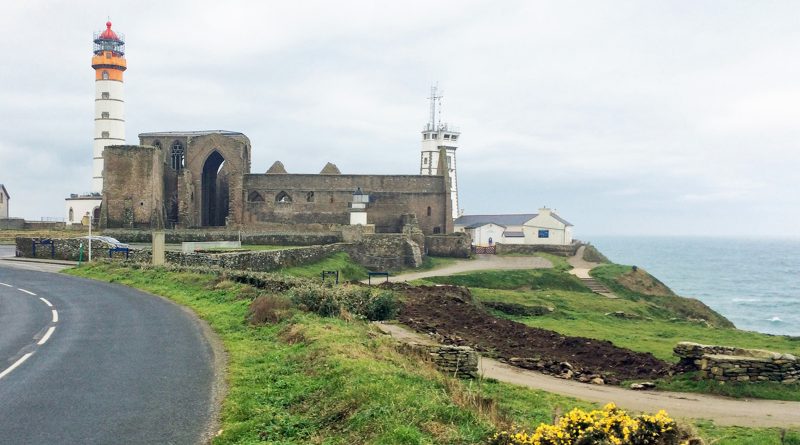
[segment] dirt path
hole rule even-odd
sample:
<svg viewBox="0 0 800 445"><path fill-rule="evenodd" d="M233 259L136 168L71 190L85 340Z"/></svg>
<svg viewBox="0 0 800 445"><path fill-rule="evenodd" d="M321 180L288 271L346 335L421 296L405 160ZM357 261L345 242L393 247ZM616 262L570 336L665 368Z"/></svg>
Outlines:
<svg viewBox="0 0 800 445"><path fill-rule="evenodd" d="M409 281L434 276L446 276L464 272L483 270L501 270L553 268L552 263L546 259L539 257L513 257L493 255L477 255L475 260L459 260L454 264L437 269L420 272L414 272L390 277L389 282L396 282Z"/></svg>
<svg viewBox="0 0 800 445"><path fill-rule="evenodd" d="M483 376L504 382L532 388L602 404L613 402L619 406L632 411L653 413L664 408L673 417L684 419L708 419L719 425L730 425L750 427L800 427L800 402L792 402L765 400L740 400L701 394L672 392L648 391L635 391L615 386L585 384L569 380L565 380L518 368L482 356L479 367ZM396 324L375 323L380 330L403 342L433 343L429 338Z"/></svg>
<svg viewBox="0 0 800 445"><path fill-rule="evenodd" d="M581 246L576 252L574 256L567 258L567 262L574 268L568 272L578 278L588 287L594 292L609 298L619 298L603 284L593 278L589 273L594 268L600 265L601 263L590 262L583 259L585 246Z"/></svg>

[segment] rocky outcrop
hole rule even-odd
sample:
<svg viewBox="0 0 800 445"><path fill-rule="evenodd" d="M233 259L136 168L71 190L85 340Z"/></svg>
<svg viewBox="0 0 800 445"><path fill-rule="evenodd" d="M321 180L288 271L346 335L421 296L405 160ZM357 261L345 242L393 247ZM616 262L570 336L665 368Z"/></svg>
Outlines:
<svg viewBox="0 0 800 445"><path fill-rule="evenodd" d="M680 342L674 349L674 353L681 359L677 367L683 371L698 371L701 378L720 381L740 381L744 382L759 381L775 381L787 384L796 383L800 378L800 362L794 355L755 349L747 349L725 346L705 345L689 342Z"/></svg>

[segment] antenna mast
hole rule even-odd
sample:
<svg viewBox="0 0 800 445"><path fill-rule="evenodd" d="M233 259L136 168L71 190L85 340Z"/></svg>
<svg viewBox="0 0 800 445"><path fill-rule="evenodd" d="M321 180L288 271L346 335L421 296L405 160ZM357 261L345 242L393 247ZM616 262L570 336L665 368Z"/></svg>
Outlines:
<svg viewBox="0 0 800 445"><path fill-rule="evenodd" d="M431 88L431 94L429 98L430 102L430 113L428 126L429 130L436 130L438 127L436 119L437 100L439 107L439 124L441 124L441 102L442 96L438 95L438 82L433 86Z"/></svg>

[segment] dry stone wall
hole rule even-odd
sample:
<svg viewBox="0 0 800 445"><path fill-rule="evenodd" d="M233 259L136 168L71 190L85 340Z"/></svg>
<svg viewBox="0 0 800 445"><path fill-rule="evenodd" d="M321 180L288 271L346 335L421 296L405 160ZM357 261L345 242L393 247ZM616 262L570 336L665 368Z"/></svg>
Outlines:
<svg viewBox="0 0 800 445"><path fill-rule="evenodd" d="M442 257L465 258L469 258L471 254L471 240L469 235L463 232L449 235L430 235L425 237L425 248L428 255Z"/></svg>
<svg viewBox="0 0 800 445"><path fill-rule="evenodd" d="M540 252L548 253L561 256L574 256L581 244L579 243L573 243L569 245L544 245L522 244L510 244L496 243L496 254L516 254L531 255Z"/></svg>
<svg viewBox="0 0 800 445"><path fill-rule="evenodd" d="M417 343L404 343L399 346L405 352L410 353L418 356L427 361L432 362L439 371L452 376L465 379L472 379L478 377L478 364L479 358L476 351L469 347L463 346L441 345L432 345Z"/></svg>
<svg viewBox="0 0 800 445"><path fill-rule="evenodd" d="M798 382L800 378L800 362L794 355L762 350L746 349L725 346L705 345L689 342L681 342L674 348L674 352L680 359L678 366L681 370L692 371L698 371L701 378L720 381L776 381L788 384Z"/></svg>

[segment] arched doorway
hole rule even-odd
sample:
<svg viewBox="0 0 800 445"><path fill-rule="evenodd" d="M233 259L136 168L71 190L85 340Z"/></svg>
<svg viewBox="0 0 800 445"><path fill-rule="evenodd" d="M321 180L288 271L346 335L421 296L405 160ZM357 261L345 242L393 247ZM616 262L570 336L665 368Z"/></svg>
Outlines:
<svg viewBox="0 0 800 445"><path fill-rule="evenodd" d="M209 155L204 164L202 172L201 193L201 224L204 226L221 226L225 225L225 220L228 215L229 200L227 175L222 171L224 166L225 160L216 150Z"/></svg>

